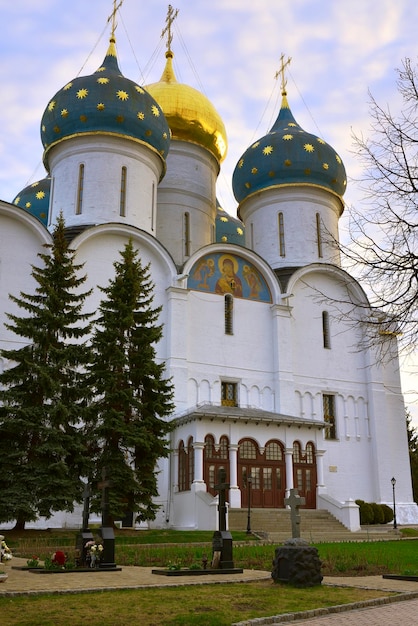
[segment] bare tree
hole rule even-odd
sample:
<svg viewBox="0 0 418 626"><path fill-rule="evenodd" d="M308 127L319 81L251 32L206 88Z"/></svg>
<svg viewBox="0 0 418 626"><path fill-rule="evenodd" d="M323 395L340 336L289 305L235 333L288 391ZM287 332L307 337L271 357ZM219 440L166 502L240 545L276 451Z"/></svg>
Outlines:
<svg viewBox="0 0 418 626"><path fill-rule="evenodd" d="M397 87L402 99L401 113L393 114L388 106L380 106L370 94L371 132L369 137L354 135L355 148L364 166L364 172L360 181L361 188L365 193L365 206L348 208L351 243L341 248L347 263L352 267L366 289L370 302L372 314L369 318L371 326L381 334L400 334L403 349L412 352L418 347L418 240L418 68L407 57L397 71Z"/></svg>

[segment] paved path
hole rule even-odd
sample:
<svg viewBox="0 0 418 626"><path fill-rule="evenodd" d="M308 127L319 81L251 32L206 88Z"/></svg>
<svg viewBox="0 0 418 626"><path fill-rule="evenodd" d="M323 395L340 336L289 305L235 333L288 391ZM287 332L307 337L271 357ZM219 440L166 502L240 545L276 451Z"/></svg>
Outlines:
<svg viewBox="0 0 418 626"><path fill-rule="evenodd" d="M169 577L153 574L151 568L135 567L122 567L121 571L109 572L53 574L40 574L12 568L26 565L26 559L13 558L12 565L5 566L8 574L8 580L0 585L0 596L29 595L36 595L44 593L78 593L117 589L134 589L155 586L166 586L197 585L219 583L246 582L260 580L271 580L270 572L251 570L246 570L241 574L228 574L197 576ZM291 623L292 625L315 626L418 626L418 582L385 579L381 576L348 578L344 577L324 577L323 585L330 585L369 588L402 594L370 601L371 607L364 603L328 609L318 610L314 616L311 611L300 614L292 614L241 622L241 626ZM320 610L325 614L318 615Z"/></svg>

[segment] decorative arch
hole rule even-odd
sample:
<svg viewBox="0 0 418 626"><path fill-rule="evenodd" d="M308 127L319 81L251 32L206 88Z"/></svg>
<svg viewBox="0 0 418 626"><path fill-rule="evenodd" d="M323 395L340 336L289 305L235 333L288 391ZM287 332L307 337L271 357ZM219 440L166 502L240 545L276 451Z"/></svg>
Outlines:
<svg viewBox="0 0 418 626"><path fill-rule="evenodd" d="M183 440L180 440L178 447L178 487L179 491L190 491L192 483L194 479L194 456L193 437L189 437L188 441L186 446Z"/></svg>
<svg viewBox="0 0 418 626"><path fill-rule="evenodd" d="M244 438L239 442L238 463L238 483L242 496L242 506L246 507L250 503L253 508L284 508L284 503L286 479L285 474L285 446L278 440L272 439L267 442L262 450L254 439Z"/></svg>
<svg viewBox="0 0 418 626"><path fill-rule="evenodd" d="M221 436L217 445L214 436L211 434L207 434L204 441L205 445L204 450L204 480L206 484L207 490L211 495L216 496L218 493L214 486L218 483L219 470L224 469L226 473L226 482L229 483L229 478L230 474L229 467L229 438L225 435Z"/></svg>
<svg viewBox="0 0 418 626"><path fill-rule="evenodd" d="M272 295L266 280L260 271L249 261L234 252L214 251L196 260L190 269L187 285L189 289L222 295L229 294L235 297L264 302L272 302Z"/></svg>

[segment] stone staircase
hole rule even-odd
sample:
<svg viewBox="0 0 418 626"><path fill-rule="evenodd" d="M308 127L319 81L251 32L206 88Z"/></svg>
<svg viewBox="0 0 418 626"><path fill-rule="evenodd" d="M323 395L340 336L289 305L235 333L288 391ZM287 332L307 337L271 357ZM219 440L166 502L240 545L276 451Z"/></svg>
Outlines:
<svg viewBox="0 0 418 626"><path fill-rule="evenodd" d="M326 510L300 509L301 522L300 527L300 537L310 543L356 541L399 539L399 534L390 527L385 525L379 526L364 527L359 531L353 533L349 530ZM251 531L262 538L275 543L281 543L292 537L290 509L251 509L250 520ZM229 530L247 530L248 514L247 509L234 509L230 508L229 513Z"/></svg>

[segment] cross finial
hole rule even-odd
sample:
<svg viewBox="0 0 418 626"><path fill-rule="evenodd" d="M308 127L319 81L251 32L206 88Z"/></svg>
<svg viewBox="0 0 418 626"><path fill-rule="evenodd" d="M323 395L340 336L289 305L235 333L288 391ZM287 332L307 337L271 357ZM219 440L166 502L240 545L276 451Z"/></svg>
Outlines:
<svg viewBox="0 0 418 626"><path fill-rule="evenodd" d="M162 30L161 37L164 37L165 34L167 34L167 51L171 51L171 45L173 37L172 32L172 25L179 12L179 9L173 9L172 5L168 5L168 8L166 20L166 27Z"/></svg>
<svg viewBox="0 0 418 626"><path fill-rule="evenodd" d="M124 0L120 0L118 4L117 5L117 0L113 0L113 10L107 21L109 22L112 21L111 37L113 40L115 36L115 32L117 25L116 18L116 14L119 9L122 5Z"/></svg>
<svg viewBox="0 0 418 626"><path fill-rule="evenodd" d="M276 80L280 74L281 78L281 87L282 95L285 96L286 94L286 87L287 81L285 78L285 68L289 65L291 61L291 57L288 57L287 61L285 61L285 56L283 52L280 58L281 65L280 69L276 72L275 77Z"/></svg>

